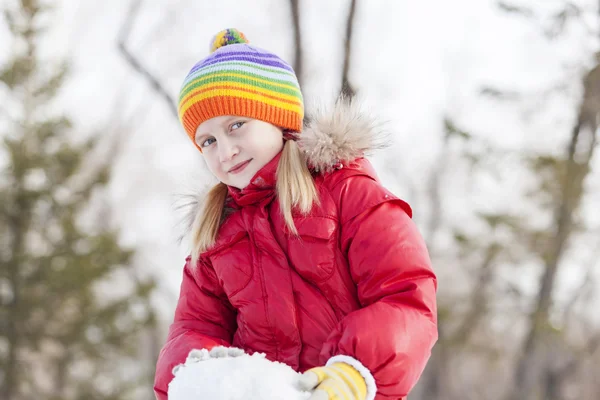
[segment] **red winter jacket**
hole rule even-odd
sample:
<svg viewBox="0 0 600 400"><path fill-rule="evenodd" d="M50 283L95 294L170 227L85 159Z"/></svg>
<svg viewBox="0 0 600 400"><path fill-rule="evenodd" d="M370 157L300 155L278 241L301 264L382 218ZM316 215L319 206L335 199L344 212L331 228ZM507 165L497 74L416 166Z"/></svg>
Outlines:
<svg viewBox="0 0 600 400"><path fill-rule="evenodd" d="M333 172L314 173L321 204L307 216L294 216L299 238L288 234L274 194L275 172L279 156L264 167L244 190L230 190L235 211L222 225L216 245L202 256L195 266L187 259L174 320L157 364L155 392L159 400L166 400L173 367L183 362L191 349L219 345L240 347L248 352L263 352L270 360L283 362L299 371L322 365L335 356L344 355L359 361L374 377L377 389L376 400L400 399L406 396L421 375L437 337L436 302L436 281L424 242L411 218L411 207L381 186L368 160L359 157L372 141L375 132L364 127L364 117L341 105L332 113L317 120L318 129L305 129L300 143L315 166L339 165ZM328 153L317 147L323 143L333 146L343 143ZM325 136L331 140L317 140Z"/></svg>

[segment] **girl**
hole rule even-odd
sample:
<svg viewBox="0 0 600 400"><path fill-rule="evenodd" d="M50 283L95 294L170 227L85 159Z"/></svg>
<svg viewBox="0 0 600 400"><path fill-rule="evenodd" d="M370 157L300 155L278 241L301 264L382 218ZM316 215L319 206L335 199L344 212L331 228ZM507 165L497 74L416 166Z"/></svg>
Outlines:
<svg viewBox="0 0 600 400"><path fill-rule="evenodd" d="M298 384L304 389L313 391L313 399L383 400L404 398L420 377L437 337L436 302L436 281L425 245L411 218L411 207L383 187L364 154L377 146L378 134L373 122L351 102L339 100L331 112L321 112L303 129L303 99L293 69L278 56L250 45L242 33L230 28L217 34L212 44L212 53L193 67L184 82L178 102L181 123L219 182L199 205L191 226L193 249L184 266L180 296L168 337L158 359L155 383L157 399L166 400L173 367L184 362L191 349L226 347L265 353L268 359L284 363L303 373Z"/></svg>

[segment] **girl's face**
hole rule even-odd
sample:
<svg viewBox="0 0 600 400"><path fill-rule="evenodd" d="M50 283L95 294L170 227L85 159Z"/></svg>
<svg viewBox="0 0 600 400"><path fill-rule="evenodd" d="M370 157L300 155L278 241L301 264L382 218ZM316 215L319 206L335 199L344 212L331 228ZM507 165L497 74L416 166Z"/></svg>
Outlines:
<svg viewBox="0 0 600 400"><path fill-rule="evenodd" d="M219 116L208 120L199 125L196 131L195 140L197 144L201 148L208 167L213 174L224 184L242 189L248 185L256 173L279 153L283 147L283 130L269 123L247 117L231 116Z"/></svg>

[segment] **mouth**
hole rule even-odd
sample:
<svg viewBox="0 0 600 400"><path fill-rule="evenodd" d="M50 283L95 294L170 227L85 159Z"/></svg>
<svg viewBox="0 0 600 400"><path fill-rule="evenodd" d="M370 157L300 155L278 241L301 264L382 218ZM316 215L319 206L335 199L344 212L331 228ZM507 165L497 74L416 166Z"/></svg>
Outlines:
<svg viewBox="0 0 600 400"><path fill-rule="evenodd" d="M240 172L245 169L248 164L253 160L251 159L250 159L236 165L229 170L228 173L233 174L239 173Z"/></svg>

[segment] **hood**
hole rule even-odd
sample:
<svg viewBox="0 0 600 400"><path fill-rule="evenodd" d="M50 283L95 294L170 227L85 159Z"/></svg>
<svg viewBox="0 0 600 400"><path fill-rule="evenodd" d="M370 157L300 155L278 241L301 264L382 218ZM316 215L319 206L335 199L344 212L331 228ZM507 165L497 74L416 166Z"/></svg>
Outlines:
<svg viewBox="0 0 600 400"><path fill-rule="evenodd" d="M383 128L383 124L363 108L359 101L344 98L340 98L333 105L316 107L314 111L308 115L305 125L297 140L299 147L304 151L309 165L318 173L324 174L332 170L341 163L347 164L357 159L369 155L374 151L388 146L387 134ZM183 195L184 201L178 209L185 211L185 232L180 239L187 235L195 218L197 213L202 212L202 208L205 192Z"/></svg>

